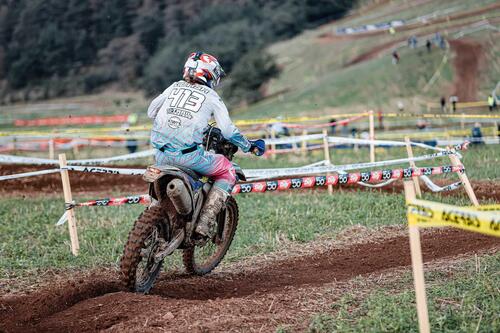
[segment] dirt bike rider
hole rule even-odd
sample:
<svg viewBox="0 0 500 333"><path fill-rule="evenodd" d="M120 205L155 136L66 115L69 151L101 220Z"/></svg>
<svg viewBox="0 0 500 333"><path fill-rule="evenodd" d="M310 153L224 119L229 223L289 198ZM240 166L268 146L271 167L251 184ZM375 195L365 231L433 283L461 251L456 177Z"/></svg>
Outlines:
<svg viewBox="0 0 500 333"><path fill-rule="evenodd" d="M155 157L156 163L160 165L165 164L188 168L202 175L208 176L214 180L214 185L210 191L201 213L195 230L200 235L210 237L216 216L222 208L236 182L236 174L232 163L224 156L206 151L201 145L204 132L213 116L224 137L245 152L251 152L258 156L264 155L265 149L265 144L263 140L250 141L238 131L230 119L228 111L222 100L214 89L218 84L224 72L217 59L211 55L201 52L194 52L189 55L184 66L183 79L174 83L152 101L148 109L148 116L153 119L151 138L152 145L157 149Z"/></svg>

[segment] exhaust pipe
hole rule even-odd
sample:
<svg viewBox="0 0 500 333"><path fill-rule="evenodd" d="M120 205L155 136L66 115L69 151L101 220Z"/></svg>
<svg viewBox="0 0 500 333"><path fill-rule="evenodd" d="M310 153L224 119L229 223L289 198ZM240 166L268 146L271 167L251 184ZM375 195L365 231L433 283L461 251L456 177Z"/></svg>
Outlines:
<svg viewBox="0 0 500 333"><path fill-rule="evenodd" d="M174 179L168 183L167 188L167 195L172 202L177 212L182 215L186 215L192 212L192 206L190 194L183 181L179 179Z"/></svg>

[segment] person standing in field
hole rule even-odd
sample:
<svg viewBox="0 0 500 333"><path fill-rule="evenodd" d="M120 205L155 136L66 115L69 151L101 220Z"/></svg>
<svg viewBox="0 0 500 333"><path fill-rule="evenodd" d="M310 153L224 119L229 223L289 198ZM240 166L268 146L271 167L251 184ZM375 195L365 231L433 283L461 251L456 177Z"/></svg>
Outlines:
<svg viewBox="0 0 500 333"><path fill-rule="evenodd" d="M397 51L398 50L394 50L392 53L392 63L394 64L398 64L400 60L400 57Z"/></svg>
<svg viewBox="0 0 500 333"><path fill-rule="evenodd" d="M452 106L452 111L455 112L456 110L456 105L458 101L458 96L454 95L453 95L451 96L450 96L449 100Z"/></svg>
<svg viewBox="0 0 500 333"><path fill-rule="evenodd" d="M489 95L487 99L487 101L489 109L490 112L494 110L495 109L496 111L496 107L497 107L495 98L491 95Z"/></svg>
<svg viewBox="0 0 500 333"><path fill-rule="evenodd" d="M444 96L442 96L440 100L441 110L442 112L446 112L446 100Z"/></svg>

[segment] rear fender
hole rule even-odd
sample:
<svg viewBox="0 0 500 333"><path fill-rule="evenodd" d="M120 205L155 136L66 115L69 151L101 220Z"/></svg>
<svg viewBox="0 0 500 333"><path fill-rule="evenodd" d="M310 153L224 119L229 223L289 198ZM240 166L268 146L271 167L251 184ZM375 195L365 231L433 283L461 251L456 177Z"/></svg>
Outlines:
<svg viewBox="0 0 500 333"><path fill-rule="evenodd" d="M146 182L150 183L149 190L149 195L157 200L161 200L166 197L166 186L172 179L176 178L181 179L188 190L192 200L193 195L188 177L184 172L177 168L170 166L149 166L143 176L143 178Z"/></svg>

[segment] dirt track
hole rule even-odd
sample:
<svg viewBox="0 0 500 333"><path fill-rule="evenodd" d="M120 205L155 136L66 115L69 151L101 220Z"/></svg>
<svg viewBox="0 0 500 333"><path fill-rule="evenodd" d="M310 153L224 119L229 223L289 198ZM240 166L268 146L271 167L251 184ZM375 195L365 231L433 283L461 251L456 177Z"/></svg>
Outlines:
<svg viewBox="0 0 500 333"><path fill-rule="evenodd" d="M382 242L367 241L344 248L327 249L316 254L277 260L257 269L243 269L237 272L224 271L200 278L178 275L162 275L151 295L139 295L122 291L114 275L97 273L85 279L78 278L22 296L7 296L0 299L0 332L87 332L105 330L112 332L155 332L162 331L181 332L192 331L197 332L234 331L239 332L260 331L264 332L273 331L281 323L303 328L311 311L320 311L336 300L332 290L340 287L356 276L381 276L395 269L400 269L410 264L407 238L403 236L393 236ZM484 251L497 251L500 245L499 239L453 230L436 230L426 233L423 238L424 258L426 262Z"/></svg>
<svg viewBox="0 0 500 333"><path fill-rule="evenodd" d="M450 45L456 56L453 64L456 73L454 83L454 89L453 94L458 96L460 102L477 101L476 94L478 87L479 68L484 55L481 44L475 41L468 39L463 39L461 40L450 40Z"/></svg>
<svg viewBox="0 0 500 333"><path fill-rule="evenodd" d="M91 195L97 198L103 198L108 196L112 193L118 192L126 195L135 194L147 193L147 186L140 176L135 176L74 172L70 172L70 180L72 191L75 193ZM2 181L2 186L0 189L0 196L35 196L42 193L47 194L62 194L61 176L57 173L35 177L30 177L6 181ZM500 191L497 183L490 181L473 181L472 183L478 199L493 199L500 202ZM44 166L4 165L0 165L0 175L6 175L37 170L48 169ZM352 190L363 189L367 190L400 193L404 190L401 182L397 182L382 189L369 189L355 185L351 186L337 186L333 188L336 190ZM450 192L443 192L442 195L463 195L464 191L458 190ZM131 165L133 166L121 166L119 167L140 168L144 168L144 166ZM442 186L448 182L436 181L437 184ZM303 191L311 191L309 188ZM318 191L324 188L317 188ZM421 188L425 191L425 186Z"/></svg>

